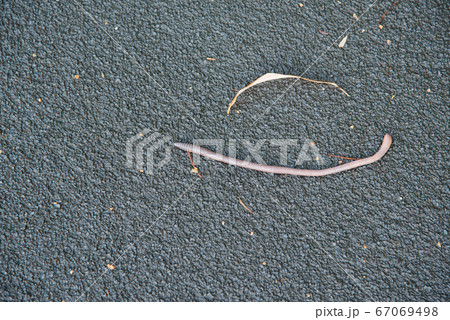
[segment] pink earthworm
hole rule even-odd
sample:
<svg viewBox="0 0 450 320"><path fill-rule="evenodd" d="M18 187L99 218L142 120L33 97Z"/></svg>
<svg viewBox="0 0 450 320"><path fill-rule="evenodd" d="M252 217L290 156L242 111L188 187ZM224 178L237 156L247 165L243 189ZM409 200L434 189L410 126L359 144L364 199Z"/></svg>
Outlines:
<svg viewBox="0 0 450 320"><path fill-rule="evenodd" d="M314 170L302 169L298 169L286 167L264 165L250 162L231 158L221 154L215 153L199 146L183 143L175 143L174 145L178 148L185 151L194 153L218 161L232 165L249 169L259 171L277 174L281 174L303 176L323 176L333 174L366 165L377 161L385 155L391 146L392 140L390 135L386 134L378 152L369 157L343 164L338 166L325 169Z"/></svg>

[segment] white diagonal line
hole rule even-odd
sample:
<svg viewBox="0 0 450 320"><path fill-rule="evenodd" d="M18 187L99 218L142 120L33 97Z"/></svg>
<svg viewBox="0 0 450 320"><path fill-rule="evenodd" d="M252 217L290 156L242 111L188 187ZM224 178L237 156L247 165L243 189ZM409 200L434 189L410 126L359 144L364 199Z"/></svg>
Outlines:
<svg viewBox="0 0 450 320"><path fill-rule="evenodd" d="M143 232L135 239L138 240L144 236L168 211L194 186L200 178L198 177L166 210ZM106 269L98 278L89 285L88 289L84 290L81 294L74 302L78 302L84 294L92 288L109 270L110 269ZM116 264L119 260L121 260L126 253L130 250L133 245L134 244L130 244L112 263L112 265Z"/></svg>
<svg viewBox="0 0 450 320"><path fill-rule="evenodd" d="M358 279L357 279L346 270L331 254L322 247L318 241L311 236L309 234L305 228L297 221L297 219L287 212L286 212L291 219L300 227L305 235L313 241L314 241L320 250L333 260L333 261L342 271L346 273L349 278L353 280L360 289L374 301L376 301L375 300L371 294L364 288ZM278 204L278 201L271 196L270 197L274 202Z"/></svg>
<svg viewBox="0 0 450 320"><path fill-rule="evenodd" d="M319 244L319 242L312 237L307 233L305 228L291 215L287 212L287 213L302 230L305 234L309 238L314 241L321 251L325 253L329 258L331 258L338 267L347 274L347 276L353 280L360 289L374 301L375 301L373 297L362 285L358 279L357 279L352 275L343 267L341 265L334 257Z"/></svg>
<svg viewBox="0 0 450 320"><path fill-rule="evenodd" d="M166 93L168 97L174 101L191 119L196 125L198 125L197 121L188 113L185 110L173 96L160 84L150 74L137 60L135 57L128 53L128 51L109 33L97 20L94 16L87 11L83 7L78 0L74 0L77 4L82 10L93 22L99 26L102 30L114 43L117 46L121 49L123 53L127 55L154 83L162 90Z"/></svg>
<svg viewBox="0 0 450 320"><path fill-rule="evenodd" d="M314 241L321 251L323 252L334 261L334 262L342 271L346 273L349 278L353 280L360 289L374 301L373 297L362 285L359 280L352 275L344 268L341 265L333 256L320 245L318 241L308 234L307 230L297 221L297 219L287 212L287 213L293 220L303 231L307 237ZM354 22L333 42L328 46L326 50L319 55L319 57L299 76L301 77L313 66L319 61L324 54L328 52L331 47L340 39L370 10L379 0L376 0L361 14L358 20ZM299 79L296 79L282 94L278 96L272 104L249 126L247 128L251 127L263 117L272 107L276 103L292 88ZM271 197L273 201L277 203L277 201Z"/></svg>
<svg viewBox="0 0 450 320"><path fill-rule="evenodd" d="M369 6L360 16L357 20L352 23L338 38L328 46L326 50L320 54L318 58L307 68L305 70L300 76L301 77L313 66L319 61L324 54L328 52L331 47L340 39L366 14L378 1L379 0L377 0L370 4ZM249 126L247 128L253 127L255 124L257 122L276 104L295 84L297 82L301 79L297 78L291 85L289 85L287 89L275 99L275 100L269 107L265 109L263 113Z"/></svg>

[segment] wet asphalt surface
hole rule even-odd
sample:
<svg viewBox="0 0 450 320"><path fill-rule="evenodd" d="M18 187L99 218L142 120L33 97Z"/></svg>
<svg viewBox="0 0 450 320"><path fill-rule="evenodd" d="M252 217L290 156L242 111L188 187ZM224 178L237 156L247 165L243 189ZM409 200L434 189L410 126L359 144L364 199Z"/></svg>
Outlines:
<svg viewBox="0 0 450 320"><path fill-rule="evenodd" d="M449 4L442 1L399 1L378 26L381 17L394 1L362 1L323 2L303 1L272 2L210 1L49 1L4 1L0 6L0 89L0 300L7 301L449 301L448 172L448 78ZM237 158L249 156L241 139L295 139L299 143L289 149L287 163L289 167L323 168L337 165L340 160L327 154L364 158L376 152L386 132L393 136L393 146L379 163L322 178L281 176L241 169L202 159L197 166L202 178L194 173L187 154L170 146L174 142L191 142L195 139L222 139L227 154L231 138L237 141ZM167 149L171 156L167 164L153 167L153 172L126 165L126 142L144 130L161 135L143 149L161 141L152 163L161 163ZM267 72L300 75L308 78L335 82L349 93L349 98L332 86L284 79L254 87L241 95L229 116L225 111L236 91ZM303 142L313 140L326 164L320 167L314 160L294 166ZM266 141L259 152L266 163L280 166L278 149ZM344 48L338 47L342 34L349 34Z"/></svg>

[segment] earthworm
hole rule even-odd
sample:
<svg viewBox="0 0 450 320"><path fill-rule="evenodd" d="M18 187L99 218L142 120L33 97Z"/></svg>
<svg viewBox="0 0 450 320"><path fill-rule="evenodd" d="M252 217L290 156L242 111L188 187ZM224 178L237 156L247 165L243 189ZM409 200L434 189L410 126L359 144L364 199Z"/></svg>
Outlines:
<svg viewBox="0 0 450 320"><path fill-rule="evenodd" d="M215 153L199 146L183 143L174 143L175 147L185 151L194 153L218 161L232 165L249 169L259 171L277 174L281 174L303 176L323 176L333 174L366 165L377 161L385 155L389 149L392 142L392 137L388 134L386 134L381 145L379 150L372 156L329 168L316 170L300 169L285 167L264 165L231 158L221 154Z"/></svg>

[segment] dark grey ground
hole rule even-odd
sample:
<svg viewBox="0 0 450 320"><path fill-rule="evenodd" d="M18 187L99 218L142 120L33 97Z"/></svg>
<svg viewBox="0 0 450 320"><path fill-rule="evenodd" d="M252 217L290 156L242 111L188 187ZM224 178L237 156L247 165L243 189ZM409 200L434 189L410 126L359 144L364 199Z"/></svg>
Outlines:
<svg viewBox="0 0 450 320"><path fill-rule="evenodd" d="M248 301L443 301L449 299L448 246L448 76L449 4L444 1L401 1L387 14L381 31L377 22L394 1L379 1L363 16L372 1L290 1L284 2L242 1L83 1L79 2L98 24L74 1L2 1L0 12L1 61L0 120L0 299L6 301ZM372 165L329 177L313 178L268 175L204 160L198 167L204 179L197 180L186 153L173 149L170 163L151 176L125 166L125 141L146 128L171 137L171 141L190 142L195 138L246 139L312 139L330 167L339 163L327 153L364 158L376 152L385 133L391 133L394 143L386 158ZM257 87L242 95L229 117L225 110L236 91L267 72L301 75L306 70L305 77L336 82L350 94L348 98L332 87L299 81L279 98L293 81L277 81ZM266 143L261 153L268 164L278 165L278 153ZM353 13L361 18L351 29L344 49L337 48L338 41L324 52L355 21ZM290 151L289 165L293 167L300 146ZM276 99L280 98L256 124L251 125ZM242 146L237 148L240 159L248 156ZM255 213L249 213L239 204L238 197ZM315 163L305 163L304 168L315 168Z"/></svg>

